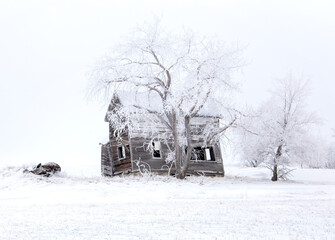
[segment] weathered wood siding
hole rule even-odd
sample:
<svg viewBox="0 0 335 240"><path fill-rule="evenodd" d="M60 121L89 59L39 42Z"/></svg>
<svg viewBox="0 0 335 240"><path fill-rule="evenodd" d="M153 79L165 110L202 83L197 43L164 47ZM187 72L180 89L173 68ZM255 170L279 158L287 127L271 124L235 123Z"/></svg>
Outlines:
<svg viewBox="0 0 335 240"><path fill-rule="evenodd" d="M123 172L131 171L131 157L128 145L129 145L129 139L127 134L126 136L126 134L122 136L122 142L117 140L115 136L113 134L113 129L110 125L109 128L110 148L111 162L112 160L113 170L112 175L114 175ZM125 146L125 158L121 159L119 158L118 149L121 146Z"/></svg>
<svg viewBox="0 0 335 240"><path fill-rule="evenodd" d="M167 155L169 152L168 146L161 142L161 158L154 158L152 152L148 148L148 144L150 143L150 139L140 138L136 138L131 138L132 164L132 170L137 171L139 167L138 163L141 162L140 167L145 167L149 170L154 172L159 171L167 170L168 165L166 162ZM188 173L203 172L211 172L224 175L224 171L221 153L220 148L218 143L211 147L213 147L215 157L215 161L205 161L201 160L195 161L191 161L188 169ZM174 168L171 168L172 172L174 172Z"/></svg>
<svg viewBox="0 0 335 240"><path fill-rule="evenodd" d="M112 176L113 174L113 161L112 163L110 156L110 148L109 141L108 143L101 145L101 172L103 176Z"/></svg>
<svg viewBox="0 0 335 240"><path fill-rule="evenodd" d="M137 161L139 161L145 164L151 171L158 170L162 170L166 163L165 161L167 157L168 149L167 145L161 142L161 158L157 158L153 157L153 155L152 151L148 150L148 144L150 144L150 139L143 138L139 137L133 137L135 138L131 138L131 142L130 147L131 145L132 159L132 169L137 172L138 168Z"/></svg>
<svg viewBox="0 0 335 240"><path fill-rule="evenodd" d="M151 171L167 171L167 165L166 160L170 151L168 146L161 141L161 158L155 158L152 152L148 147L151 141L151 137L147 128L154 127L149 125L144 121L140 128L135 131L134 130L129 133L131 137L129 139L129 135L122 136L123 142L117 141L113 134L113 130L110 125L110 157L112 161L112 174L116 174L122 172L135 171L139 170L139 165ZM192 174L196 172L210 172L224 175L224 171L222 157L219 143L212 145L215 157L215 161L207 161L199 160L190 162L188 172ZM193 144L200 146L204 146L204 140L201 136L204 131L205 126L219 127L219 119L204 117L198 117L194 119L193 118L191 123L192 139ZM171 135L170 130L163 125L158 124L158 126L154 126L156 132L158 128L158 133L154 136L161 139L168 139ZM127 146L126 151L126 157L123 159L119 159L118 151L118 147L123 145ZM102 159L106 159L106 150L102 148ZM110 172L109 167L102 167L102 172ZM106 160L102 160L102 164L106 165L107 164ZM173 168L171 172L175 172Z"/></svg>

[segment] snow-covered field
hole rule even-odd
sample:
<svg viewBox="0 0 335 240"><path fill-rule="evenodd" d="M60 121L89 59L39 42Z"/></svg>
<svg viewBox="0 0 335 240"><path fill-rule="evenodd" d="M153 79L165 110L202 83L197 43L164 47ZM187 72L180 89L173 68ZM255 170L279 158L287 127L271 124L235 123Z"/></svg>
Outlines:
<svg viewBox="0 0 335 240"><path fill-rule="evenodd" d="M184 239L335 239L335 170L296 170L290 181L274 183L268 180L269 176L268 170L230 167L226 168L227 176L223 178L193 177L180 181L170 177L137 177L131 176L110 178L94 177L81 177L63 173L56 177L48 178L23 174L22 168L14 167L0 170L0 240L23 239L63 239Z"/></svg>

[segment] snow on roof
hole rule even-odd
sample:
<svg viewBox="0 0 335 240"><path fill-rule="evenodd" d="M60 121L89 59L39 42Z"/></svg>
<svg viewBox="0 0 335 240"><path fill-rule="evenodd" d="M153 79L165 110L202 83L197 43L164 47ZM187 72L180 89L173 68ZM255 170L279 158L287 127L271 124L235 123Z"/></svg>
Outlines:
<svg viewBox="0 0 335 240"><path fill-rule="evenodd" d="M135 111L137 106L157 112L163 112L163 105L162 100L159 95L155 92L135 92L119 91L112 96L111 102L108 108L108 112L111 112L116 106L121 105L127 107ZM222 105L216 100L209 97L202 109L198 112L198 116L214 117L218 117L221 115ZM105 117L105 121L107 121L107 117ZM190 106L193 103L189 103Z"/></svg>

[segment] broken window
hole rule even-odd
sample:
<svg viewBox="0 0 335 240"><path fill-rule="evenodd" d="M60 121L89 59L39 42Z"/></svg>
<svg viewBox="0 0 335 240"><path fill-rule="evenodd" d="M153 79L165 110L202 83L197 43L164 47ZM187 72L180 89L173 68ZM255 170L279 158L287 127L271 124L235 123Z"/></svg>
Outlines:
<svg viewBox="0 0 335 240"><path fill-rule="evenodd" d="M215 156L214 152L213 147L204 147L206 148L200 147L195 147L192 152L191 160L210 161L215 161Z"/></svg>
<svg viewBox="0 0 335 240"><path fill-rule="evenodd" d="M126 156L125 146L118 146L118 157L119 159L123 159L127 157Z"/></svg>
<svg viewBox="0 0 335 240"><path fill-rule="evenodd" d="M154 141L152 142L153 148L153 157L156 158L161 158L161 142L159 141Z"/></svg>

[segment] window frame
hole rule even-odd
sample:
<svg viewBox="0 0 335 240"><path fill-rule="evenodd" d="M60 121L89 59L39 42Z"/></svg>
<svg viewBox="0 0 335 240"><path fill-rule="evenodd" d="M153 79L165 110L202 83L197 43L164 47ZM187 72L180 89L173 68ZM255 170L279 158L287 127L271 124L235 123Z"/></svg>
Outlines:
<svg viewBox="0 0 335 240"><path fill-rule="evenodd" d="M153 146L152 151L152 157L155 159L162 159L162 152L161 145L161 141L155 140L156 141L152 141L152 148ZM156 143L159 143L159 150L155 150L155 147ZM155 152L159 152L159 157L154 156Z"/></svg>
<svg viewBox="0 0 335 240"><path fill-rule="evenodd" d="M204 157L204 159L192 159L193 154L192 152L191 160L191 161L196 162L217 162L214 149L214 146L208 146L206 147L194 147L192 151L196 151L200 148L202 150ZM209 155L210 159L209 161L208 157ZM212 157L214 157L213 161L212 158Z"/></svg>
<svg viewBox="0 0 335 240"><path fill-rule="evenodd" d="M126 150L124 145L119 145L117 146L118 160L122 160L127 158L126 155ZM120 157L120 149L121 147L121 152L123 156L124 157Z"/></svg>

